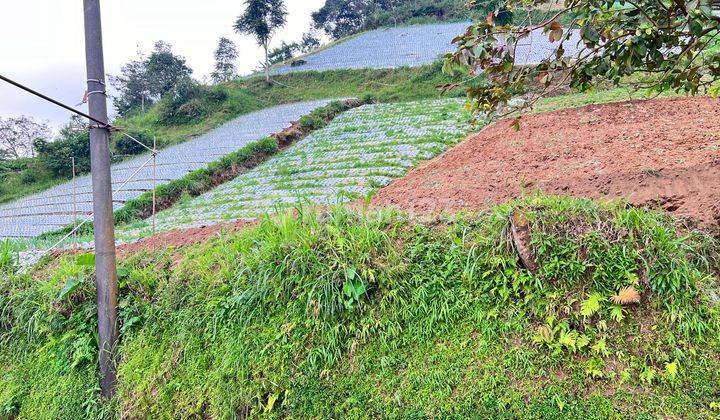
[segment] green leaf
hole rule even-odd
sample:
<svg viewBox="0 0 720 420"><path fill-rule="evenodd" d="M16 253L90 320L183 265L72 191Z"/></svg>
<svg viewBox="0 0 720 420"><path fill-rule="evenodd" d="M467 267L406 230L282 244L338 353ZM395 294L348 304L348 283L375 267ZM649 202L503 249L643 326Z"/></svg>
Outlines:
<svg viewBox="0 0 720 420"><path fill-rule="evenodd" d="M86 254L82 254L76 257L76 264L80 266L94 267L95 265L95 254L93 253L90 253Z"/></svg>
<svg viewBox="0 0 720 420"><path fill-rule="evenodd" d="M621 322L625 317L623 313L623 309L621 305L613 305L610 312L610 316L613 320L617 322Z"/></svg>
<svg viewBox="0 0 720 420"><path fill-rule="evenodd" d="M607 348L605 337L602 337L598 342L591 347L594 353L599 355L606 356L610 353L609 352Z"/></svg>
<svg viewBox="0 0 720 420"><path fill-rule="evenodd" d="M577 341L579 336L578 332L573 330L568 332L562 331L559 338L559 343L568 349L573 353L575 353L577 349Z"/></svg>
<svg viewBox="0 0 720 420"><path fill-rule="evenodd" d="M83 283L82 279L75 278L71 278L66 281L64 286L59 293L55 301L61 301L65 299L69 296Z"/></svg>
<svg viewBox="0 0 720 420"><path fill-rule="evenodd" d="M273 409L276 402L279 396L277 393L273 393L268 396L268 401L266 406L265 407L265 413L270 413Z"/></svg>
<svg viewBox="0 0 720 420"><path fill-rule="evenodd" d="M590 317L596 313L600 308L600 303L606 300L604 297L597 293L591 293L587 299L581 303L581 315L585 317Z"/></svg>

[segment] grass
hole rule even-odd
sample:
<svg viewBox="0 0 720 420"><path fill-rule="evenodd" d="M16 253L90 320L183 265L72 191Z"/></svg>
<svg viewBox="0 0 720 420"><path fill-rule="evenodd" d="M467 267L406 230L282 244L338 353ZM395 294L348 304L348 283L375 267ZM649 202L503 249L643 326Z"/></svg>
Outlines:
<svg viewBox="0 0 720 420"><path fill-rule="evenodd" d="M395 69L375 69L316 71L302 72L273 76L274 84L269 87L261 77L236 82L232 85L245 88L263 103L276 103L280 101L293 101L322 99L332 97L358 97L371 96L381 102L395 102L425 99L436 99L443 96L437 88L440 84L450 83L453 79L441 72L442 64L438 62L433 64L415 68L406 67ZM464 98L464 93L459 90L452 95Z"/></svg>
<svg viewBox="0 0 720 420"><path fill-rule="evenodd" d="M660 94L643 91L636 91L627 87L616 87L618 88L600 89L596 89L580 93L573 93L540 99L532 111L535 112L549 112L564 109L580 107L593 104L601 104L641 99L662 98L667 98L680 96L682 95L674 92L664 92Z"/></svg>
<svg viewBox="0 0 720 420"><path fill-rule="evenodd" d="M353 211L338 207L321 213L307 209L262 220L256 227L224 234L198 246L137 254L121 262L119 388L117 398L100 406L97 388L93 270L71 255L47 262L29 275L7 273L0 290L0 417L21 418L127 417L132 418L242 417L343 418L401 417L560 418L706 418L718 415L719 369L718 309L709 297L717 290L718 244L708 235L679 226L665 215L616 203L604 204L571 198L532 196L480 213L422 222L388 211ZM534 273L522 268L509 240L511 214L526 216L539 268ZM613 304L611 297L630 285L642 295L639 305Z"/></svg>

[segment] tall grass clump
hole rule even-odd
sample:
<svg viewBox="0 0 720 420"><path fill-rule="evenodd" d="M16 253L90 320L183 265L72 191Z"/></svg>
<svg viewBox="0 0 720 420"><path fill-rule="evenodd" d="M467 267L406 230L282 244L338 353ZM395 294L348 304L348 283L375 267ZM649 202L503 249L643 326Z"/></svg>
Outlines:
<svg viewBox="0 0 720 420"><path fill-rule="evenodd" d="M689 230L661 214L617 204L601 204L572 198L533 196L485 212L419 221L389 210L305 209L263 219L254 227L214 237L206 243L177 250L135 254L120 262L120 351L118 396L110 404L98 405L95 368L95 310L91 268L81 264L86 259L66 256L37 269L32 275L14 275L0 285L0 408L4 416L41 418L80 415L156 418L298 417L303 418L430 417L563 417L712 416L717 403L718 342L717 313L711 297L717 288L717 245L708 234ZM519 213L527 222L533 267L525 268L513 227Z"/></svg>

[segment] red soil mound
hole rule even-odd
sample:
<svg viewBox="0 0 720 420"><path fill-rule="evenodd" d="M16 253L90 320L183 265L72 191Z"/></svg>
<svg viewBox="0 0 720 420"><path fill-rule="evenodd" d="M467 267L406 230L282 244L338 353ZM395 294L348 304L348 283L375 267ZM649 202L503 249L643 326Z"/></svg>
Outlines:
<svg viewBox="0 0 720 420"><path fill-rule="evenodd" d="M134 243L120 245L117 250L118 256L122 258L142 251L146 251L150 252L162 250L171 247L176 248L180 248L202 242L219 235L223 232L230 232L254 225L257 222L240 220L232 223L226 223L203 226L185 229L178 229L162 233L146 238Z"/></svg>
<svg viewBox="0 0 720 420"><path fill-rule="evenodd" d="M373 200L373 204L396 207L414 213L454 212L463 209L483 208L539 189L548 194L560 194L596 198L625 198L637 205L661 207L680 217L692 218L706 224L720 224L720 100L703 98L638 101L590 106L522 117L520 131L515 131L508 120L493 124L449 151L412 171L407 177L398 180L378 192Z"/></svg>

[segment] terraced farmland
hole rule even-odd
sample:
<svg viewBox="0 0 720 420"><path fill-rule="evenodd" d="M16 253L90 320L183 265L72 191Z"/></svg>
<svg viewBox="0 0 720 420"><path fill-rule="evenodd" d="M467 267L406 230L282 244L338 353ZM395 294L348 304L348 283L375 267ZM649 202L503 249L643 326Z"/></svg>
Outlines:
<svg viewBox="0 0 720 420"><path fill-rule="evenodd" d="M152 175L153 168L146 164L149 158L147 154L112 165L114 209L121 208L124 202L135 197L152 188L155 183L160 184L185 176L189 172L204 167L209 163L263 137L279 131L315 109L326 105L330 100L324 100L277 106L241 116L195 139L161 150L157 155L156 178ZM92 189L90 175L78 177L76 184L67 182L37 194L0 206L0 237L32 237L57 229L92 213Z"/></svg>
<svg viewBox="0 0 720 420"><path fill-rule="evenodd" d="M327 127L316 132L260 166L197 198L185 200L173 208L159 213L157 217L157 228L161 230L220 222L230 220L254 218L264 213L294 206L300 203L329 204L362 197L406 173L409 168L440 153L461 140L469 128L467 124L468 116L463 109L463 101L454 99L406 103L369 105L351 110L339 116ZM150 223L146 221L139 224L119 228L118 239L126 241L150 235Z"/></svg>
<svg viewBox="0 0 720 420"><path fill-rule="evenodd" d="M282 65L271 70L275 74L280 74L301 71L320 71L340 69L361 69L372 68L377 69L420 66L434 62L443 55L455 50L451 40L468 29L469 22L414 25L403 27L377 29L354 36L295 61L295 65ZM517 64L538 63L553 53L558 44L549 42L547 35L540 30L535 30L527 37L520 40L516 48ZM579 34L574 33L571 40L564 44L565 54L569 56L578 53Z"/></svg>

